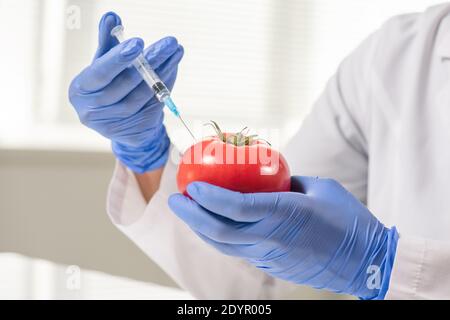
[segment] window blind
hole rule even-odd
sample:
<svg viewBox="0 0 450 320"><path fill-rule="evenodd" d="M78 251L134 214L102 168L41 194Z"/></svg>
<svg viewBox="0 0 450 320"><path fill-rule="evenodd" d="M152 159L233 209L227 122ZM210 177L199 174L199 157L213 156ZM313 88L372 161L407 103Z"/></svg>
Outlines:
<svg viewBox="0 0 450 320"><path fill-rule="evenodd" d="M24 111L20 118L31 119L44 127L56 126L62 132L70 132L69 128L76 128L70 141L81 146L91 139L75 132L82 132L75 114L67 99L67 88L73 76L91 61L96 45L98 20L105 11L116 11L122 18L127 37L138 36L143 38L147 45L166 35L174 35L185 48L185 56L181 64L173 96L187 120L198 130L203 123L211 119L218 121L228 130L238 130L246 125L260 131L266 128L278 128L286 139L296 130L342 59L348 54L367 36L393 15L421 10L440 2L433 0L339 0L254 0L238 1L176 0L166 1L144 0L0 0L2 17L8 17L8 28L1 30L3 37L19 34L21 40L13 39L27 50L25 56L38 55L40 60L34 69L19 69L19 73L37 89L24 91L20 81L10 82L9 70L1 76L2 86L6 83L13 92L23 93L16 108ZM71 5L80 8L80 29L69 30L64 23L65 9ZM17 5L28 9L31 2L34 9L29 14L41 22L34 28L10 16L18 14ZM172 116L166 115L166 122L170 133L183 141L185 135L180 126ZM7 57L8 65L21 63L20 55L11 54ZM55 32L58 28L64 31L55 38ZM0 138L14 131L2 132ZM14 95L10 93L10 101L14 102ZM62 42L55 46L54 41Z"/></svg>

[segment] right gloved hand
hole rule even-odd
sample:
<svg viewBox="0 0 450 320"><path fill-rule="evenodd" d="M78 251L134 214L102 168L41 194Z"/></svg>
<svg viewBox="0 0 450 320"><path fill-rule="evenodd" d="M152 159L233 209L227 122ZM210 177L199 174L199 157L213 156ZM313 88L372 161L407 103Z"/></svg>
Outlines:
<svg viewBox="0 0 450 320"><path fill-rule="evenodd" d="M109 34L116 25L121 25L120 17L110 11L102 17L99 27L99 45L92 63L73 79L69 89L69 98L83 124L101 134L112 141L112 148L114 153L119 160L134 172L141 173L161 167L165 164L168 158L170 142L163 124L163 104L156 99L153 92L146 84L131 63L142 51L149 63L171 91L176 78L178 65L183 55L183 49L174 37L166 37L151 45L144 51L144 44L141 38L132 38L119 44L117 40Z"/></svg>
<svg viewBox="0 0 450 320"><path fill-rule="evenodd" d="M357 199L341 185L334 180L311 177L294 176L291 180L291 192L253 193L239 193L199 181L188 185L187 190L189 198L177 193L169 198L169 207L204 241L225 254L245 259L249 263L271 275L294 283L307 285L317 288L327 288L335 292L351 294L364 299L383 299L388 289L399 237L395 227L388 229Z"/></svg>

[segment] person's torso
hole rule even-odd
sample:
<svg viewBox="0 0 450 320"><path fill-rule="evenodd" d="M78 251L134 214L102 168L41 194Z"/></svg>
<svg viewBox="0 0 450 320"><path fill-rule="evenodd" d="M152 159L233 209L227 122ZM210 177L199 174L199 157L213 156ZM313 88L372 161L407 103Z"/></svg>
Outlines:
<svg viewBox="0 0 450 320"><path fill-rule="evenodd" d="M368 187L367 202L369 208L387 225L395 225L403 232L434 239L450 240L450 15L450 5L435 8L411 20L411 25L402 30L403 34L392 34L390 39L383 39L386 43L379 46L374 65L374 78L371 82L371 102L368 126L366 131L369 157L368 170Z"/></svg>

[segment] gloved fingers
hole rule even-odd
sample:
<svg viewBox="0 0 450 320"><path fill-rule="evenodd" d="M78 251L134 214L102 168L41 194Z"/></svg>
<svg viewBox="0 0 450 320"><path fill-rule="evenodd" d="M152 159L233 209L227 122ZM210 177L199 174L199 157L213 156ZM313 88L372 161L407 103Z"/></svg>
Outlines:
<svg viewBox="0 0 450 320"><path fill-rule="evenodd" d="M179 45L175 53L165 61L156 69L156 73L158 74L169 90L172 90L174 85L178 70L178 66L184 55L184 47L181 45Z"/></svg>
<svg viewBox="0 0 450 320"><path fill-rule="evenodd" d="M149 101L153 101L153 96L148 92L148 88L144 81L137 88L124 98L115 104L103 106L97 106L94 102L93 97L82 99L75 97L70 98L74 105L82 106L76 108L77 113L81 122L89 127L95 127L101 125L108 125L114 122L127 121L127 119L137 113L145 107Z"/></svg>
<svg viewBox="0 0 450 320"><path fill-rule="evenodd" d="M125 108L116 109L116 112L123 113L122 117L131 115L139 111L154 95L154 93L143 80L141 75L133 68L128 68L119 75L107 86L102 90L88 94L81 94L79 98L85 100L85 104L93 106L108 106L115 109L117 103ZM175 78L176 73L172 72L177 69L178 64L181 60L184 52L182 46L177 46L173 52L166 51L163 56L167 58L164 63L155 70L165 84L170 78Z"/></svg>
<svg viewBox="0 0 450 320"><path fill-rule="evenodd" d="M122 117L127 116L131 116L137 112L139 112L145 108L150 108L154 106L163 107L163 104L158 101L153 92L143 80L137 88L131 91L130 94L116 104L110 106L115 110L122 110ZM170 90L173 88L176 78L178 70L178 65L182 58L184 53L182 46L180 46L174 54L155 70L162 80Z"/></svg>
<svg viewBox="0 0 450 320"><path fill-rule="evenodd" d="M193 199L203 207L217 214L232 220L240 222L256 222L263 219L274 211L278 202L279 193L244 193L236 192L216 186L203 182L192 182L187 187L187 192Z"/></svg>
<svg viewBox="0 0 450 320"><path fill-rule="evenodd" d="M141 111L125 119L114 121L107 119L92 121L91 126L104 136L121 143L133 147L138 147L144 145L148 145L152 138L152 131L161 124L162 126L163 118L162 105L157 106L159 107L145 108Z"/></svg>
<svg viewBox="0 0 450 320"><path fill-rule="evenodd" d="M133 114L141 109L143 105L158 103L156 97L154 97L154 93L142 79L139 74L141 81L136 88L135 88L125 96L122 100L116 103L128 108L126 112L130 115ZM173 88L177 73L178 65L184 54L183 46L179 46L176 50L165 62L158 66L158 67L155 71L170 90ZM107 91L111 91L111 95L117 94L122 89L118 86L114 94L114 90L108 87Z"/></svg>
<svg viewBox="0 0 450 320"><path fill-rule="evenodd" d="M98 91L106 87L118 75L127 68L130 64L143 50L144 44L142 39L138 38L131 38L114 47L106 53L95 60L94 60L92 64L83 70L77 78L77 83L79 91L86 94Z"/></svg>
<svg viewBox="0 0 450 320"><path fill-rule="evenodd" d="M144 56L148 62L163 81L166 74L170 73L170 69L176 68L184 53L183 49L174 37L165 37L149 46L144 52ZM142 77L136 69L129 63L128 67L126 68L112 80L106 87L99 91L92 93L96 100L95 104L104 106L113 104L124 98L143 81ZM153 91L147 86L146 92L149 96L153 95Z"/></svg>
<svg viewBox="0 0 450 320"><path fill-rule="evenodd" d="M96 107L96 103L91 98L95 93L84 97L83 104L84 108L77 108L78 115L82 123L95 126L94 121L98 124L104 124L114 122L121 122L126 123L132 122L127 118L132 117L146 108L158 107L155 113L160 112L163 106L156 98L145 82L141 80L141 83L125 97L117 103L111 105ZM164 64L156 72L161 75L161 79L165 82L168 87L172 88L176 79L177 71L177 64L181 59L183 50L179 50ZM145 127L150 127L151 122L155 122L148 118L149 114L148 113L138 115L146 123ZM114 124L110 129L113 131L116 129ZM127 129L131 128L129 123Z"/></svg>
<svg viewBox="0 0 450 320"><path fill-rule="evenodd" d="M175 194L170 196L169 201L169 206L174 213L187 224L191 229L204 235L213 240L224 243L233 244L251 244L255 243L259 240L259 236L245 231L250 224L240 223L224 218L206 210L194 201L180 194Z"/></svg>
<svg viewBox="0 0 450 320"><path fill-rule="evenodd" d="M232 256L239 257L249 260L254 260L261 259L266 253L266 248L253 244L236 244L224 243L216 241L210 238L199 232L195 232L202 240L213 247L218 250L222 253L226 255Z"/></svg>
<svg viewBox="0 0 450 320"><path fill-rule="evenodd" d="M168 36L159 40L147 47L144 51L144 55L152 68L156 70L170 58L180 47L176 38L172 36ZM183 50L183 48L180 49Z"/></svg>
<svg viewBox="0 0 450 320"><path fill-rule="evenodd" d="M233 244L223 243L213 240L199 232L195 232L197 235L199 237L206 243L213 247L222 253L226 255L238 257L243 257L243 255L241 251L241 248L247 245Z"/></svg>
<svg viewBox="0 0 450 320"><path fill-rule="evenodd" d="M141 111L150 101L157 102L153 94L144 81L142 81L137 87L121 100L116 103L98 107L88 107L96 105L93 103L87 103L87 108L89 111L89 117L88 121L106 120L115 121L125 120L128 118Z"/></svg>
<svg viewBox="0 0 450 320"><path fill-rule="evenodd" d="M132 134L128 133L129 129L125 129L125 134L119 135L116 141L130 147L135 148L145 148L149 146L149 144L153 142L152 146L153 145L158 145L154 143L156 139L160 140L162 137L158 128L163 126L163 122L164 116L163 112L158 113L160 114L155 115L156 121L158 124L150 128L146 127L144 122L145 121L141 120L139 125L142 129L141 131L137 131Z"/></svg>
<svg viewBox="0 0 450 320"><path fill-rule="evenodd" d="M94 60L101 56L107 52L112 48L118 44L117 39L111 35L111 30L116 26L121 24L121 19L116 13L112 12L106 12L102 17L99 23L98 46L97 50L94 57Z"/></svg>

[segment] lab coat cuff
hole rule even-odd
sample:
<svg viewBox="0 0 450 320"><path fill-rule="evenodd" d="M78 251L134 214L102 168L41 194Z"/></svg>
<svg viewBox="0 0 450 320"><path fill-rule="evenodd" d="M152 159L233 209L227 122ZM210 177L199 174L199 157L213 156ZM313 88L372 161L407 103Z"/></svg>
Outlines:
<svg viewBox="0 0 450 320"><path fill-rule="evenodd" d="M391 278L391 283L386 299L448 299L450 296L450 279L449 275L450 255L450 243L447 241L442 241L426 238L419 238L405 237L401 235L395 263Z"/></svg>
<svg viewBox="0 0 450 320"><path fill-rule="evenodd" d="M109 186L107 202L107 211L110 218L115 225L120 228L129 227L139 221L143 216L148 206L155 202L159 202L155 199L163 198L167 198L169 194L176 191L168 184L172 184L175 178L174 173L174 168L166 168L169 166L174 166L169 159L164 170L161 179L160 188L153 196L149 203L145 201L136 178L134 172L128 168L119 161L117 161L112 180ZM169 154L178 151L172 145L169 150Z"/></svg>
<svg viewBox="0 0 450 320"><path fill-rule="evenodd" d="M397 246L397 251L389 285L389 289L386 295L385 299L416 299L416 293L418 284L422 276L422 272L425 259L426 247L426 240L424 239L413 237L407 237L401 234Z"/></svg>
<svg viewBox="0 0 450 320"><path fill-rule="evenodd" d="M112 180L109 187L107 201L107 213L114 224L118 226L124 225L128 225L139 219L145 210L146 204L142 194L140 191L137 181L133 173L121 163L117 160Z"/></svg>
<svg viewBox="0 0 450 320"><path fill-rule="evenodd" d="M395 257L399 238L398 232L395 226L388 231L388 236L386 248L386 253L384 265L384 269L382 275L383 279L382 280L382 286L379 293L378 297L375 299L378 300L385 299L385 297L389 288L391 273L392 275L392 269L395 261Z"/></svg>

